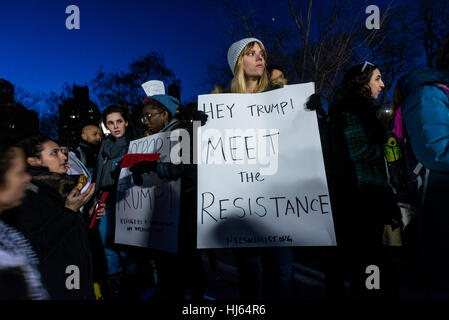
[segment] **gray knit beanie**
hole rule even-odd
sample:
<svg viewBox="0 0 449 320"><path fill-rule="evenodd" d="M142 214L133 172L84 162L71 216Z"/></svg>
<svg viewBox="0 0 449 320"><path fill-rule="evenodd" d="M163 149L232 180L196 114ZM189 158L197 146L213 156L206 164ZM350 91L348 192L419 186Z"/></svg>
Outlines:
<svg viewBox="0 0 449 320"><path fill-rule="evenodd" d="M255 38L246 38L236 42L231 45L228 51L227 57L229 66L230 66L232 72L234 75L234 70L239 57L242 51L245 47L247 45L252 42L257 42L263 49L264 47L263 43L259 40Z"/></svg>

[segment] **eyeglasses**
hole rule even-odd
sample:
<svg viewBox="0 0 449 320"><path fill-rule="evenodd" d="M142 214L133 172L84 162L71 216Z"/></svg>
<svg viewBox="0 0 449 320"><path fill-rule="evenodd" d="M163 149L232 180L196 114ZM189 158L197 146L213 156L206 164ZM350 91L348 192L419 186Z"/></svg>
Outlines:
<svg viewBox="0 0 449 320"><path fill-rule="evenodd" d="M367 65L369 65L373 66L375 65L367 61L365 61L363 66L361 70L362 74L363 73Z"/></svg>
<svg viewBox="0 0 449 320"><path fill-rule="evenodd" d="M165 112L163 111L155 113L147 113L141 117L141 120L142 124L145 124L145 122L149 122L152 116Z"/></svg>

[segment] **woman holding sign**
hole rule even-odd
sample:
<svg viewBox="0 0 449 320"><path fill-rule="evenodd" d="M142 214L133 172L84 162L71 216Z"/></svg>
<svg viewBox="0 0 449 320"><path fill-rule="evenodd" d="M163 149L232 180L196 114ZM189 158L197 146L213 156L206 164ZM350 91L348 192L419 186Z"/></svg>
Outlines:
<svg viewBox="0 0 449 320"><path fill-rule="evenodd" d="M143 182L142 174L154 172L162 179L170 181L181 179L181 190L178 239L178 247L177 254L168 253L158 250L156 257L157 263L158 283L157 287L159 295L168 295L168 298L184 299L188 288L192 299L202 299L204 295L204 272L200 253L196 248L196 167L189 158L190 163L175 164L168 162L144 161L136 163L130 170L133 174L134 183L140 186ZM178 100L170 95L159 94L146 98L143 102L142 116L141 120L146 128L147 135L173 131L182 127L181 121L175 116L180 105Z"/></svg>
<svg viewBox="0 0 449 320"><path fill-rule="evenodd" d="M240 297L243 299L260 299L264 298L277 299L287 299L291 296L291 292L293 283L293 256L292 249L288 247L271 248L251 248L235 249L234 252L237 264L240 282ZM267 71L266 64L267 55L263 43L259 40L255 38L246 38L232 44L227 53L228 63L234 76L231 82L230 90L223 90L216 86L213 93L229 92L232 93L258 93L282 87L286 81L282 82L270 82Z"/></svg>
<svg viewBox="0 0 449 320"><path fill-rule="evenodd" d="M401 217L388 182L383 149L386 140L386 131L376 116L378 107L375 103L384 86L379 68L369 62L349 68L344 76L341 88L334 96L329 107L329 152L331 159L328 163L328 172L331 198L332 204L335 209L334 219L338 244L351 248L351 266L353 270L352 288L356 297L385 294L386 285L383 281L388 278L388 268L384 268L386 261L381 249L384 226L390 224L395 217ZM367 290L365 283L367 266L377 264L383 276L380 286L383 290Z"/></svg>

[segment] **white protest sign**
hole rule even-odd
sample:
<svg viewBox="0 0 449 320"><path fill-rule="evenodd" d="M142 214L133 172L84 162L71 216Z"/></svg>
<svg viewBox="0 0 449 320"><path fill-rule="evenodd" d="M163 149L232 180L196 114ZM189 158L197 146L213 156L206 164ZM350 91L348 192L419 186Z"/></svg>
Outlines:
<svg viewBox="0 0 449 320"><path fill-rule="evenodd" d="M78 159L75 153L71 151L69 151L68 156L68 160L67 160L70 166L70 167L67 171L68 176L69 175L83 175L87 177L87 181L83 188L80 191L81 195L82 194L87 191L87 190L92 182L92 177L90 173L82 162L82 161ZM84 207L83 205L80 209L81 212L84 212Z"/></svg>
<svg viewBox="0 0 449 320"><path fill-rule="evenodd" d="M155 95L161 94L165 94L165 88L163 82L159 80L151 80L147 82L146 82L141 85L145 92L148 97Z"/></svg>
<svg viewBox="0 0 449 320"><path fill-rule="evenodd" d="M82 161L78 159L74 152L70 151L69 150L68 157L68 162L70 166L70 167L67 172L68 175L85 175L87 178L87 182L81 191L81 193L84 193L90 185L92 181L92 177L90 173L82 162Z"/></svg>
<svg viewBox="0 0 449 320"><path fill-rule="evenodd" d="M336 241L317 120L315 112L306 109L305 104L309 96L314 93L314 83L291 85L282 89L256 94L218 94L202 95L198 97L198 108L208 114L208 120L205 126L199 128L196 141L198 169L198 214L197 219L198 231L197 244L199 248L257 247L284 246L329 246L336 245Z"/></svg>
<svg viewBox="0 0 449 320"><path fill-rule="evenodd" d="M115 242L123 244L156 249L173 253L177 252L180 191L180 180L170 181L160 179L156 173L143 174L143 182L142 186L136 186L132 178L132 174L128 168L123 168L120 174L117 190ZM170 150L179 143L170 140L170 132L156 134L130 142L128 153L132 154L141 153L145 154L160 153L160 162L170 162Z"/></svg>

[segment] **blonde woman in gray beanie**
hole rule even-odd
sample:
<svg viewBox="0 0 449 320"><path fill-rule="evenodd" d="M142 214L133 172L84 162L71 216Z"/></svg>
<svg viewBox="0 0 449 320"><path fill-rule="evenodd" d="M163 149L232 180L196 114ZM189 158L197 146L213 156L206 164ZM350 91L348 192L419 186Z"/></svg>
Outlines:
<svg viewBox="0 0 449 320"><path fill-rule="evenodd" d="M293 257L292 248L286 247L266 247L264 248L238 248L233 250L237 265L240 284L240 295L241 299L290 299L293 285ZM276 85L270 83L266 66L267 55L263 43L259 40L255 38L246 38L233 43L228 50L228 63L234 76L231 82L231 86L229 92L216 86L212 93L258 93L278 88L284 84Z"/></svg>
<svg viewBox="0 0 449 320"><path fill-rule="evenodd" d="M254 93L261 92L267 89L269 82L266 67L266 52L262 42L255 38L246 38L232 44L228 51L228 62L234 75L231 84L231 92L236 93Z"/></svg>

